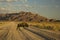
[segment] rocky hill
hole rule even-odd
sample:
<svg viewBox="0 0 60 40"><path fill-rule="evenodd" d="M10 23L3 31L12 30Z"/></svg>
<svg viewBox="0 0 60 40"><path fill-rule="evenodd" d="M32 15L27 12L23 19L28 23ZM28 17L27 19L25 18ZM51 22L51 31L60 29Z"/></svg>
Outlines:
<svg viewBox="0 0 60 40"><path fill-rule="evenodd" d="M49 21L49 19L46 18L37 14L36 14L29 12L24 12L22 11L18 13L10 13L4 14L0 14L0 21L21 21L34 22L40 22L45 21ZM52 20L50 20L50 21L51 21Z"/></svg>

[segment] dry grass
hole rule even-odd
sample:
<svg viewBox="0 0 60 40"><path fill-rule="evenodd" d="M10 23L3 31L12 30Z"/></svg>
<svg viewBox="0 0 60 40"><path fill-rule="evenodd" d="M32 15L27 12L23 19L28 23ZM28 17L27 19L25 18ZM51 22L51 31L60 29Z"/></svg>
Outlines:
<svg viewBox="0 0 60 40"><path fill-rule="evenodd" d="M45 29L57 31L60 31L60 22L40 22L42 23L37 23L33 26L38 27L42 29Z"/></svg>
<svg viewBox="0 0 60 40"><path fill-rule="evenodd" d="M38 23L34 22L27 22L28 24L33 26L38 27L42 29L46 29L56 31L60 31L60 22L42 22ZM22 22L17 22L20 23Z"/></svg>
<svg viewBox="0 0 60 40"><path fill-rule="evenodd" d="M38 23L34 22L26 22L30 25L34 25L32 26L38 27L42 29L54 30L55 31L60 31L60 22L42 22ZM0 26L6 24L10 23L8 22L0 22ZM15 22L17 24L22 22Z"/></svg>

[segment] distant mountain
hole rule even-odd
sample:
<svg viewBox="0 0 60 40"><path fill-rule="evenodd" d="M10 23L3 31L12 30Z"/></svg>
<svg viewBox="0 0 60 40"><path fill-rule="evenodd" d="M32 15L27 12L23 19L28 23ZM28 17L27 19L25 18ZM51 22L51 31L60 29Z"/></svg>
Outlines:
<svg viewBox="0 0 60 40"><path fill-rule="evenodd" d="M26 12L22 11L18 13L12 13L0 14L0 21L20 21L33 22L37 22L48 21L54 21L52 19L50 20L48 18L41 16L40 15L29 12Z"/></svg>

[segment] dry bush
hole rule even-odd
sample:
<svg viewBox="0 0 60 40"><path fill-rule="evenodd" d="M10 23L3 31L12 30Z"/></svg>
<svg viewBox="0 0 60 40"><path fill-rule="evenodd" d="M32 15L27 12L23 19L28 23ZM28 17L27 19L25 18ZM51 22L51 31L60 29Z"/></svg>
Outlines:
<svg viewBox="0 0 60 40"><path fill-rule="evenodd" d="M52 23L54 22L49 23L45 22L47 23L42 22L44 23L36 24L35 27L41 28L39 29L44 29L56 31L60 31L60 23Z"/></svg>
<svg viewBox="0 0 60 40"><path fill-rule="evenodd" d="M43 29L43 27L39 25L35 25L33 26L41 29Z"/></svg>
<svg viewBox="0 0 60 40"><path fill-rule="evenodd" d="M44 26L44 29L53 30L54 30L54 27L50 26Z"/></svg>
<svg viewBox="0 0 60 40"><path fill-rule="evenodd" d="M21 27L28 27L28 24L24 22L20 23L16 26Z"/></svg>
<svg viewBox="0 0 60 40"><path fill-rule="evenodd" d="M43 29L54 30L54 27L50 26L44 26L36 25L33 27L39 27L37 28Z"/></svg>

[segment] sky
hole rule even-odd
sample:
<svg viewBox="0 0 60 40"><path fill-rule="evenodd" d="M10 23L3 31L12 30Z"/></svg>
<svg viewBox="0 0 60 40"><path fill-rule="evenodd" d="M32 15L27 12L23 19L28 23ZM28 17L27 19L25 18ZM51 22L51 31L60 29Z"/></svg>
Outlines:
<svg viewBox="0 0 60 40"><path fill-rule="evenodd" d="M24 11L36 13L42 16L52 19L59 19L60 21L60 0L0 0L0 13L8 13L17 12Z"/></svg>

